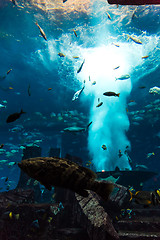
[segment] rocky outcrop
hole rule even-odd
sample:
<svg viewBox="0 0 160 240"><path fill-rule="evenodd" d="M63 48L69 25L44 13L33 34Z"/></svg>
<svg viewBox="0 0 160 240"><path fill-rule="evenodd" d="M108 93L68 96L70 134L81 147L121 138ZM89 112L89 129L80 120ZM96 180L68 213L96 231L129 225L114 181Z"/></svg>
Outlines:
<svg viewBox="0 0 160 240"><path fill-rule="evenodd" d="M117 233L112 224L112 222L109 216L103 207L100 203L99 199L96 194L92 193L94 192L89 191L89 196L86 198L79 196L81 195L76 194L77 206L78 209L79 207L79 214L77 214L77 222L86 229L90 239L93 240L97 240L99 239L104 240L108 240L119 239L118 233Z"/></svg>

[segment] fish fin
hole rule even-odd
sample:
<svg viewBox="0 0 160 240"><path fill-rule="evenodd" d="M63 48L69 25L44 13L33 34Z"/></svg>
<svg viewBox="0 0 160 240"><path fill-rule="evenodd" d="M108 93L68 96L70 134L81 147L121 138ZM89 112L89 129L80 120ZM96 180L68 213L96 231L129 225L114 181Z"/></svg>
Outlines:
<svg viewBox="0 0 160 240"><path fill-rule="evenodd" d="M117 95L119 98L120 94L120 93L118 93Z"/></svg>
<svg viewBox="0 0 160 240"><path fill-rule="evenodd" d="M106 182L100 181L95 181L93 184L92 189L89 189L94 191L104 200L108 200L109 196L113 190L114 188L114 187L113 183L105 181Z"/></svg>
<svg viewBox="0 0 160 240"><path fill-rule="evenodd" d="M23 114L27 112L22 111L24 110L22 108L20 114Z"/></svg>

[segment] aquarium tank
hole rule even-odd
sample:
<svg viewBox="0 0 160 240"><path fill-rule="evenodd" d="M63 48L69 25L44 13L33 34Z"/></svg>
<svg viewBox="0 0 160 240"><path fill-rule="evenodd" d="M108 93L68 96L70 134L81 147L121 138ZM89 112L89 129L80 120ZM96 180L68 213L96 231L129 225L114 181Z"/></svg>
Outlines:
<svg viewBox="0 0 160 240"><path fill-rule="evenodd" d="M107 200L110 193L113 207L111 213L107 204L105 211L116 224L110 228L116 234L99 235L100 239L132 239L132 235L119 234L119 227L118 223L120 216L130 221L142 214L144 210L152 208L160 228L160 220L158 216L160 200L160 124L160 81L159 77L160 65L160 4L139 5L123 1L125 5L115 1L110 5L107 0L0 0L0 7L0 175L0 201L2 205L7 201L0 218L4 231L0 227L0 240L26 239L99 239L98 236L94 238L95 230L87 230L78 220L71 226L67 223L76 207L70 211L64 209L68 202L76 206L75 200L79 203L84 214L80 198L86 198L90 189L89 198L96 201L95 193L105 201L103 192L108 191ZM23 203L22 196L27 199L28 192L31 188L33 192L32 201L25 199L25 203L31 206L30 214L35 216L29 224L29 217L25 217L17 205ZM45 207L35 207L36 204L51 204L55 207L52 211L53 216L42 217L48 224L44 231L41 221L35 213L45 214ZM116 186L123 190L123 197L127 193L130 198L121 205L113 193ZM38 157L37 163L31 162L32 171L22 167L21 163L25 159ZM20 231L19 220L22 221L22 214L24 223L23 228L25 235ZM150 235L150 239L160 239L160 231L156 230L156 237ZM9 232L9 228L14 223L18 230ZM139 232L134 239L144 239ZM14 195L14 208L8 199L13 200ZM91 221L93 216L84 215ZM98 184L91 187L92 180ZM83 174L84 182L81 182L81 174ZM119 206L114 213L114 205ZM51 227L52 238L48 233ZM75 229L82 228L85 233ZM60 228L64 231L53 232ZM139 209L138 215L134 207ZM66 172L71 170L69 177ZM98 203L103 208L100 199ZM57 222L53 224L54 216ZM48 160L50 156L54 162ZM65 188L64 193L60 187ZM122 232L129 231L124 228ZM68 189L73 190L69 194Z"/></svg>

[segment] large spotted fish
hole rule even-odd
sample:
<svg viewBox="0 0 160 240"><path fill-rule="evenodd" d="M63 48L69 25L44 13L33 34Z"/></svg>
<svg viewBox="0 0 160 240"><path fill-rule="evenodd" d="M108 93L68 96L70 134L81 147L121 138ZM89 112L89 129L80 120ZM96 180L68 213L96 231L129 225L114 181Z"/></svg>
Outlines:
<svg viewBox="0 0 160 240"><path fill-rule="evenodd" d="M81 166L69 160L63 158L53 157L38 157L26 159L21 161L18 165L21 169L31 177L37 180L49 190L51 190L51 187L54 186L65 188L67 188L79 194L84 197L88 197L88 192L85 190L91 190L95 192L105 200L107 200L109 196L113 189L113 184L109 182L105 182L97 181L95 173L89 169Z"/></svg>

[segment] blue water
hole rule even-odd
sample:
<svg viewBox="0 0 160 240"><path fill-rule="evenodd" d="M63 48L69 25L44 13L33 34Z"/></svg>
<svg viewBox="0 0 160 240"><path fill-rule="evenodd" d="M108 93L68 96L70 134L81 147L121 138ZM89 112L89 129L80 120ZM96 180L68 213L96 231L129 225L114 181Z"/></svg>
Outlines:
<svg viewBox="0 0 160 240"><path fill-rule="evenodd" d="M159 23L160 6L129 6L111 6L105 0L97 1L77 1L69 0L65 3L54 1L52 6L47 5L47 0L42 4L35 1L17 1L16 7L11 1L7 0L0 4L0 76L6 76L6 78L0 81L0 101L5 107L0 109L0 144L4 144L4 152L0 154L0 160L8 160L0 165L0 174L2 191L6 190L7 183L4 184L5 177L9 177L10 189L14 189L18 181L20 172L17 166L7 167L8 162L19 162L22 157L22 147L29 144L33 144L36 140L41 140L35 144L42 147L42 156L48 156L50 147L60 147L62 158L67 153L83 158L84 165L88 160L92 161L96 170L114 170L117 165L122 170L126 169L130 170L138 164L145 165L150 170L159 172L160 166L159 156L160 150L160 138L156 135L160 132L159 123L160 113L159 115L160 103L154 103L160 98L158 94L153 95L149 94L149 89L155 86L160 87L159 82L159 36L160 30ZM94 121L87 132L76 134L62 132L64 128L72 126L86 127L90 121ZM6 120L9 115L16 112L20 112L22 108L26 113L14 122L7 124ZM131 167L125 155L119 160L118 155L119 148L123 153L128 144L129 147L128 153L134 163ZM119 98L102 96L105 91L121 92ZM73 94L84 86L85 79L85 89L76 101L72 101ZM47 42L43 39L35 22L37 21L47 36ZM115 81L115 77L128 73L131 79ZM141 40L143 44L138 44L131 40L127 40L127 34ZM104 104L99 108L94 107L98 104L98 97ZM85 58L85 62L80 74L77 71ZM158 179L150 183L156 188L158 184ZM131 99L135 102L135 106L127 106ZM105 152L101 147L104 143L108 147ZM154 152L153 156L147 159L147 154ZM66 57L58 57L59 52L63 53ZM113 71L113 67L121 65L119 69ZM29 84L31 96L27 95ZM111 21L107 16L106 11L111 15ZM13 128L18 126L18 130L13 132ZM13 70L7 75L5 75L9 69ZM134 121L134 116L141 117ZM73 56L79 56L79 59L74 59ZM77 32L77 38L74 33L73 29ZM145 55L150 56L142 60ZM146 86L141 90L139 86ZM118 44L119 48L112 44ZM4 99L8 102L3 103ZM92 85L95 80L96 84ZM48 88L52 88L49 92Z"/></svg>

